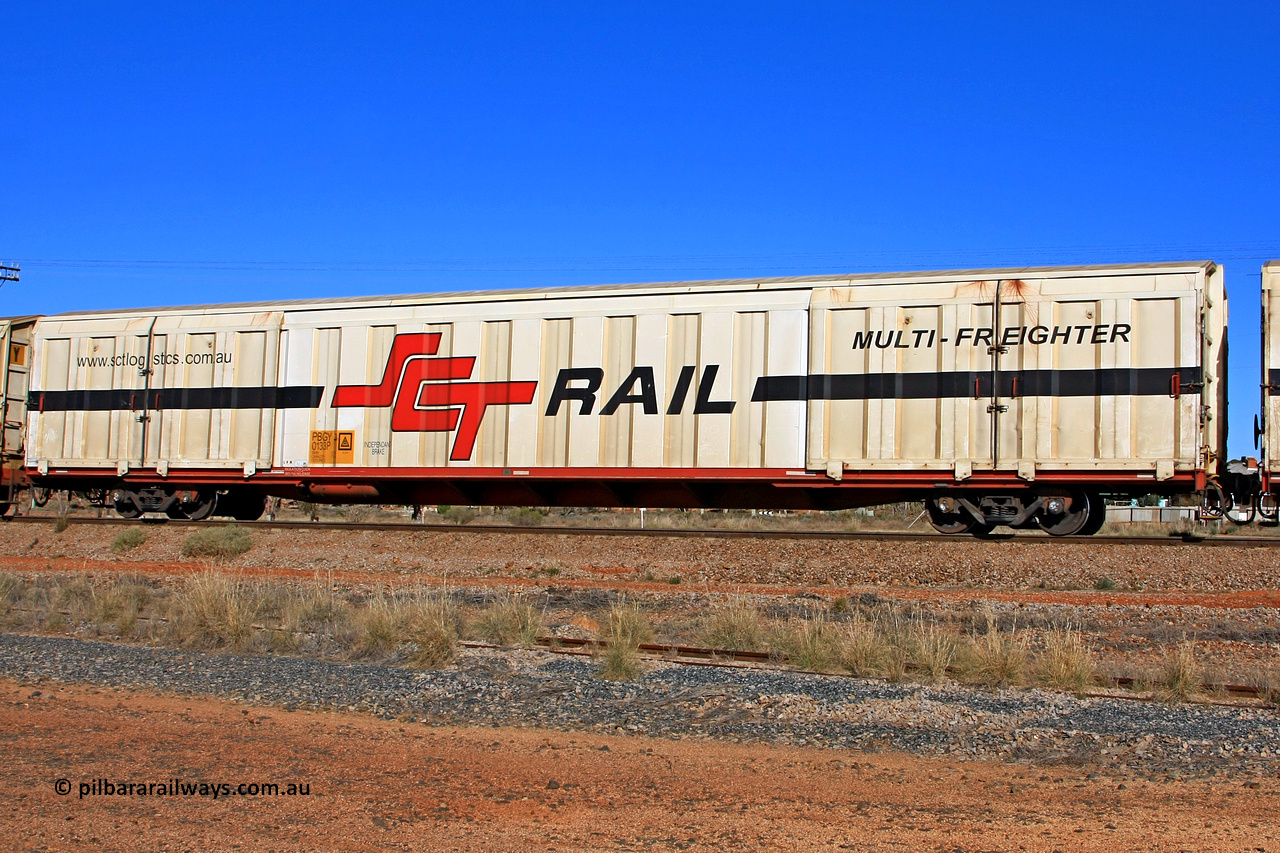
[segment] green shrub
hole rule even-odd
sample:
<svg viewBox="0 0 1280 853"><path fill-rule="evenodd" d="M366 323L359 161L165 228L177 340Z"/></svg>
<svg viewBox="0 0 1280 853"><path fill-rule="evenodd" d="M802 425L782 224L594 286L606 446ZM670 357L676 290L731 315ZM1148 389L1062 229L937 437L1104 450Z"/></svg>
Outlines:
<svg viewBox="0 0 1280 853"><path fill-rule="evenodd" d="M181 549L182 557L193 558L230 559L249 551L253 543L245 531L235 526L227 526L206 528L187 537Z"/></svg>
<svg viewBox="0 0 1280 853"><path fill-rule="evenodd" d="M1107 576L1101 576L1095 580L1094 588L1099 591L1107 591L1115 589L1116 585L1113 579Z"/></svg>
<svg viewBox="0 0 1280 853"><path fill-rule="evenodd" d="M115 553L125 553L144 544L148 538L146 532L140 528L132 527L124 530L116 536L111 545L111 551Z"/></svg>
<svg viewBox="0 0 1280 853"><path fill-rule="evenodd" d="M527 507L519 507L508 512L506 517L508 522L517 526L537 526L542 524L546 517L542 512L535 508Z"/></svg>
<svg viewBox="0 0 1280 853"><path fill-rule="evenodd" d="M475 519L477 513L475 509L468 507L450 506L443 515L445 519L455 524L464 525Z"/></svg>

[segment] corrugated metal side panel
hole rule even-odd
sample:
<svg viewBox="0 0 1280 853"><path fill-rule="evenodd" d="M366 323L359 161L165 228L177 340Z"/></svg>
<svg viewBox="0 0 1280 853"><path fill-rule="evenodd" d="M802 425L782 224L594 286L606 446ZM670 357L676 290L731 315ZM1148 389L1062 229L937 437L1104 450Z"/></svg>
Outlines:
<svg viewBox="0 0 1280 853"><path fill-rule="evenodd" d="M761 311L737 312L734 316L731 398L737 402L730 419L730 466L735 467L763 467L765 463L765 405L749 404L757 378L768 374L768 313Z"/></svg>
<svg viewBox="0 0 1280 853"><path fill-rule="evenodd" d="M487 382L511 380L512 322L508 320L487 321L482 324L481 349L479 368L480 380ZM486 467L502 467L508 464L508 417L487 417L482 420L478 437L477 464Z"/></svg>
<svg viewBox="0 0 1280 853"><path fill-rule="evenodd" d="M815 289L811 325L811 373L828 376L834 384L865 378L867 393L832 391L833 398L810 401L808 465L813 469L838 460L850 469L992 467L1002 469L1153 468L1158 460L1185 469L1197 466L1200 446L1199 393L1170 394L1162 387L1139 394L1083 394L1045 390L1086 377L1098 382L1129 381L1131 368L1201 368L1200 306L1205 282L1194 273L1018 280L1001 283L1001 321L997 330L991 321L997 282L958 282L889 287ZM999 400L992 396L993 335L1002 336ZM1038 384L1039 392L1008 387L1013 375ZM910 390L932 381L949 390L930 394ZM1209 389L1204 403L1214 409Z"/></svg>
<svg viewBox="0 0 1280 853"><path fill-rule="evenodd" d="M617 389L618 394L626 396L643 395L643 380L632 373L635 367L636 316L618 316L605 318L604 338L603 377L599 404L603 406L600 419L600 452L599 465L624 467L631 465L632 433L635 405L618 405L611 415L605 417L605 411L612 399L609 389Z"/></svg>
<svg viewBox="0 0 1280 853"><path fill-rule="evenodd" d="M568 449L568 464L573 467L594 467L599 465L601 437L600 423L601 393L607 394L602 385L597 392L589 414L585 414L575 406L574 415L569 422ZM604 359L604 332L606 316L575 316L573 327L571 367L584 369L600 369Z"/></svg>
<svg viewBox="0 0 1280 853"><path fill-rule="evenodd" d="M259 388L275 384L280 313L252 315L148 318L140 317L39 323L32 354L37 373L31 390L104 392L115 402L112 407L29 412L28 461L45 460L52 466L87 465L146 467L238 467L246 463L271 464L274 438L274 411L257 409L199 409L186 399L185 389Z"/></svg>
<svg viewBox="0 0 1280 853"><path fill-rule="evenodd" d="M761 404L764 412L764 464L771 468L803 468L805 459L807 403L802 400L774 401ZM766 360L770 375L804 375L809 370L809 312L806 304L803 309L769 310L766 326L768 335Z"/></svg>
<svg viewBox="0 0 1280 853"><path fill-rule="evenodd" d="M35 373L34 390L69 391L79 390L102 391L119 390L141 407L146 376L139 368L148 358L148 338L153 319L136 317L38 323L32 354ZM89 464L113 467L120 461L142 459L142 425L130 410L118 411L84 411L28 412L28 460L46 459L54 466Z"/></svg>
<svg viewBox="0 0 1280 853"><path fill-rule="evenodd" d="M697 433L698 420L692 404L697 392L693 385L697 382L700 360L701 314L671 314L667 320L666 387L671 390L668 395L679 393L681 405L676 412L665 416L664 449L663 464L668 467L694 467L698 464L697 455L698 438ZM666 411L674 408L668 404Z"/></svg>
<svg viewBox="0 0 1280 853"><path fill-rule="evenodd" d="M751 401L758 378L775 369L804 370L806 298L782 291L759 298L759 308L733 294L688 294L679 298L602 299L566 306L553 303L505 305L486 303L455 311L446 323L436 307L370 309L290 315L287 320L286 384L324 385L323 401L301 430L298 411L283 412L282 463L306 465L306 439L311 429L353 429L358 449L389 443L394 467L708 467L746 466L803 467L803 401ZM476 361L472 374L456 376L451 394L479 382L537 384L531 403L488 405L471 456L459 455L461 429L396 433L375 414L412 405L409 399L427 385L396 387L397 401L381 409L343 408L334 422L331 405L336 385L378 385L386 366L387 344L369 345L370 328L394 327L397 335L440 334L437 350L420 357Z"/></svg>
<svg viewBox="0 0 1280 853"><path fill-rule="evenodd" d="M392 441L390 427L391 410L386 407L369 407L364 409L364 423L370 436L387 436L385 440L379 439L357 442L355 450L356 463L368 467L389 467L392 463ZM377 384L381 382L397 331L395 325L377 325L369 328L365 360L365 384Z"/></svg>
<svg viewBox="0 0 1280 853"><path fill-rule="evenodd" d="M539 395L536 403L538 413L545 413L548 409L557 377L561 370L569 368L572 362L573 320L569 318L544 319L540 324L541 340L541 352L539 378ZM569 425L572 414L573 403L561 404L554 415L540 417L538 424L538 449L536 465L542 467L559 467L568 464Z"/></svg>

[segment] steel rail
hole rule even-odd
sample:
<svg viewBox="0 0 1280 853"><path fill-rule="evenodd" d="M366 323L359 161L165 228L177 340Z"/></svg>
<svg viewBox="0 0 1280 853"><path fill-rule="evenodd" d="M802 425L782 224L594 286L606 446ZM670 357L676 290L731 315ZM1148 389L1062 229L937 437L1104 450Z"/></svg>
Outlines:
<svg viewBox="0 0 1280 853"><path fill-rule="evenodd" d="M660 657L677 664L725 667L752 667L764 664L786 665L789 661L785 657L759 651L717 649L669 644L641 643L636 648L651 657ZM535 641L539 649L550 652L580 656L592 656L596 649L609 646L606 641L540 635ZM1201 694L1258 699L1269 705L1270 690L1256 686L1219 683L1206 683L1201 686ZM1155 696L1135 693L1087 692L1083 696L1131 701L1155 701ZM1115 687L1136 690L1144 685L1142 681L1131 677L1117 677L1109 680ZM457 643L460 647L505 650L513 648L492 643L462 640ZM867 678L849 673L825 672L787 668L791 672L845 678ZM1207 699L1201 703L1230 707L1255 707L1220 699ZM266 625L251 624L249 629L261 632L276 632L283 629ZM167 618L138 615L137 620L167 622ZM33 612L30 608L10 607L15 612ZM58 610L63 615L72 615L70 610ZM948 666L948 673L953 674L957 671Z"/></svg>
<svg viewBox="0 0 1280 853"><path fill-rule="evenodd" d="M488 524L451 525L396 522L225 521L218 522L160 518L121 519L68 516L64 520L71 525L170 525L200 527L227 524L263 529L303 529L349 531L387 531L428 534L449 533L477 535L494 534L570 536L620 536L668 538L711 538L810 541L890 541L979 542L996 546L1004 543L1062 545L1068 544L1101 546L1122 545L1178 546L1243 548L1280 548L1280 536L1070 536L1054 537L1037 534L999 534L978 539L962 535L946 535L932 532L882 531L797 531L672 528L640 528L565 526L523 526ZM57 516L6 516L4 523L54 524L60 520Z"/></svg>
<svg viewBox="0 0 1280 853"><path fill-rule="evenodd" d="M676 663L721 666L757 665L771 663L786 667L788 658L767 652L706 648L667 644L642 643L638 645L638 650L651 656L664 658ZM607 647L608 643L596 640L543 636L536 639L538 647L544 650L573 655L591 655L595 648ZM1265 699L1271 691L1257 686L1221 683L1203 683L1199 693L1212 696ZM1134 693L1088 692L1085 696L1136 701L1154 701L1154 696ZM1143 680L1131 677L1116 677L1108 679L1108 685L1137 691L1146 684ZM788 668L788 671L836 677L863 677L844 673L823 672ZM501 649L506 647L488 643L463 641L460 645L467 647ZM1210 698L1204 703L1235 707L1239 703ZM954 675L958 671L953 667L948 667L948 673Z"/></svg>

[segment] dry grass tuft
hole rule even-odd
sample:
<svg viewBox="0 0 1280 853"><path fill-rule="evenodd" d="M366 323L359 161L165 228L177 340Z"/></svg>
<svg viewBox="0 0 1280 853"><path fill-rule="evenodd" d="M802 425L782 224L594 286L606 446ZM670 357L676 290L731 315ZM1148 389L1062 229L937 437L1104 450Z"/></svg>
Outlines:
<svg viewBox="0 0 1280 853"><path fill-rule="evenodd" d="M1044 648L1036 660L1033 673L1037 681L1043 685L1081 695L1093 685L1096 667L1091 651L1078 631L1068 629L1050 631L1044 635Z"/></svg>
<svg viewBox="0 0 1280 853"><path fill-rule="evenodd" d="M652 639L652 628L646 616L637 606L623 602L612 605L608 614L601 638L602 644L597 644L595 654L598 664L597 674L606 680L627 681L637 679L642 671L638 646Z"/></svg>
<svg viewBox="0 0 1280 853"><path fill-rule="evenodd" d="M840 664L855 676L866 677L886 676L892 668L894 647L886 635L880 631L874 623L858 618L843 628L840 646Z"/></svg>
<svg viewBox="0 0 1280 853"><path fill-rule="evenodd" d="M527 648L535 647L543 631L543 614L523 597L503 594L490 603L473 621L472 626L475 635L484 640L503 646L516 646Z"/></svg>
<svg viewBox="0 0 1280 853"><path fill-rule="evenodd" d="M111 580L105 587L93 587L93 592L91 608L85 615L88 621L95 623L96 630L101 634L109 624L120 637L142 636L144 632L138 618L142 610L146 608L152 597L153 589L140 578L127 576Z"/></svg>
<svg viewBox="0 0 1280 853"><path fill-rule="evenodd" d="M956 657L959 644L955 633L944 630L935 625L927 627L922 623L917 625L910 637L907 648L909 665L928 681L937 681L945 678Z"/></svg>
<svg viewBox="0 0 1280 853"><path fill-rule="evenodd" d="M353 654L358 657L372 657L385 655L399 645L405 616L402 612L402 604L396 598L383 594L379 594L367 600L364 606L355 611L354 619L356 631Z"/></svg>
<svg viewBox="0 0 1280 853"><path fill-rule="evenodd" d="M8 574L0 574L0 602L6 606L6 609L20 601L23 595L24 585L21 579L15 576Z"/></svg>
<svg viewBox="0 0 1280 853"><path fill-rule="evenodd" d="M653 631L647 616L640 608L633 604L622 602L612 605L608 614L604 631L604 638L607 642L638 646L652 641Z"/></svg>
<svg viewBox="0 0 1280 853"><path fill-rule="evenodd" d="M711 610L701 634L701 642L708 648L727 650L756 651L763 647L766 634L764 623L760 613L754 604L744 598L733 597Z"/></svg>
<svg viewBox="0 0 1280 853"><path fill-rule="evenodd" d="M1193 642L1183 641L1166 655L1159 670L1159 679L1155 686L1155 693L1162 701L1172 704L1186 702L1195 696L1203 686L1201 670L1196 660Z"/></svg>
<svg viewBox="0 0 1280 853"><path fill-rule="evenodd" d="M201 648L221 648L228 647L239 650L248 646L253 636L253 623L259 612L259 603L253 589L247 584L237 579L212 572L207 572L191 580L182 596L180 622L176 629L178 638L186 645Z"/></svg>
<svg viewBox="0 0 1280 853"><path fill-rule="evenodd" d="M409 666L419 669L436 668L451 662L457 652L459 615L446 593L418 595L404 604L404 639L415 647L408 654L406 661Z"/></svg>
<svg viewBox="0 0 1280 853"><path fill-rule="evenodd" d="M181 548L181 556L191 558L207 558L221 560L230 559L249 551L252 546L252 542L247 532L233 525L203 529L187 537Z"/></svg>
<svg viewBox="0 0 1280 853"><path fill-rule="evenodd" d="M1273 646L1271 659L1260 664L1251 675L1249 684L1258 690L1261 699L1268 704L1275 705L1280 705L1280 646Z"/></svg>
<svg viewBox="0 0 1280 853"><path fill-rule="evenodd" d="M843 635L833 624L822 618L799 621L784 628L775 641L776 647L793 666L802 670L820 672L832 672L841 668L843 657Z"/></svg>
<svg viewBox="0 0 1280 853"><path fill-rule="evenodd" d="M1006 634L999 632L992 617L988 616L986 633L979 635L970 635L960 647L957 657L957 667L963 680L992 687L1019 685L1025 681L1029 652L1028 643L1025 637L1018 636L1016 631Z"/></svg>

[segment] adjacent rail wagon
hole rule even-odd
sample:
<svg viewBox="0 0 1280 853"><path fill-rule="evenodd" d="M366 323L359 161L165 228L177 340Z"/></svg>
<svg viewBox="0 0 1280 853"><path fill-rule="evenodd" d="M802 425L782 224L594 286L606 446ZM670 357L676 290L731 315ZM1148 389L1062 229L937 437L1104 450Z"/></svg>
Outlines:
<svg viewBox="0 0 1280 853"><path fill-rule="evenodd" d="M1280 518L1280 262L1272 261L1263 266L1261 279L1262 315L1262 396L1260 410L1261 424L1255 428L1255 440L1260 439L1262 485L1255 504L1264 521L1275 522Z"/></svg>
<svg viewBox="0 0 1280 853"><path fill-rule="evenodd" d="M1194 263L785 278L246 304L66 314L41 318L34 328L25 446L25 472L38 487L96 491L124 517L159 511L175 517L258 517L267 495L321 502L833 509L923 499L938 530L981 534L999 525L1041 528L1056 536L1092 532L1102 525L1104 494L1188 494L1211 488L1225 455L1226 300L1219 266Z"/></svg>

